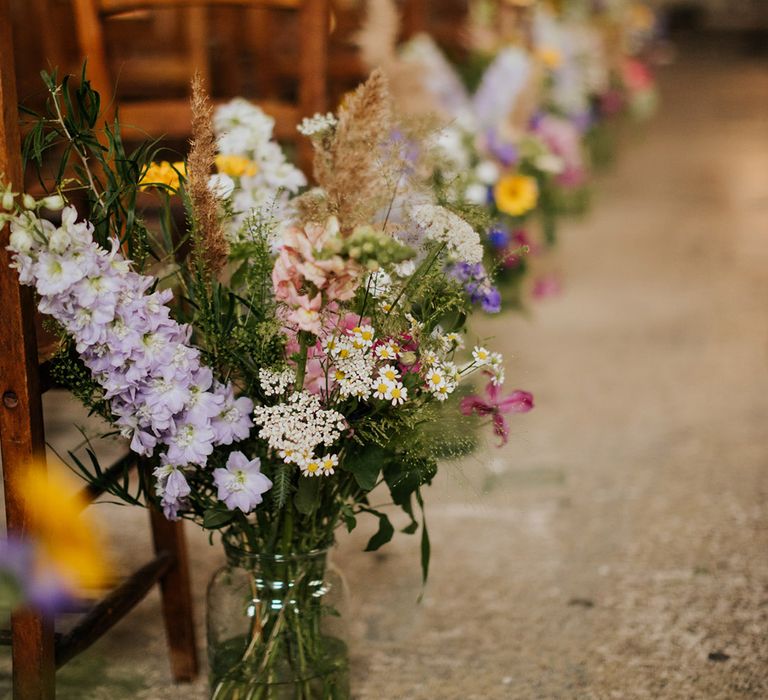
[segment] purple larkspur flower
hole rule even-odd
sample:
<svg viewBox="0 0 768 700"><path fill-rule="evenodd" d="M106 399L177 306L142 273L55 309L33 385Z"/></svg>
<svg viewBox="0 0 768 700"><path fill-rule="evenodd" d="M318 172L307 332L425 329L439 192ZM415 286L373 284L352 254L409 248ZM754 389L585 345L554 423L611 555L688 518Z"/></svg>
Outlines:
<svg viewBox="0 0 768 700"><path fill-rule="evenodd" d="M248 513L262 502L264 493L272 487L272 481L260 472L260 458L250 460L241 452L237 451L230 454L225 468L215 469L213 473L214 482L218 489L218 498L223 501L230 510L239 509L244 513Z"/></svg>
<svg viewBox="0 0 768 700"><path fill-rule="evenodd" d="M93 239L93 226L87 222L77 223L77 214L73 206L62 210L62 224L58 228L26 211L11 223L10 249L15 253L13 262L22 283L35 286L40 296L39 309L57 320L73 338L78 353L102 389L118 427L135 452L148 457L164 446L168 451L160 456L178 470L158 479L158 494L169 517L175 517L185 498L179 495L186 483L181 467L204 466L214 447L247 438L253 425L250 416L254 404L248 398L235 398L232 385L214 384L212 372L200 364L200 351L190 346L191 328L174 321L166 304L173 298L170 290L149 292L156 283L155 278L138 274L121 254L119 242L113 241L110 251L103 249Z"/></svg>
<svg viewBox="0 0 768 700"><path fill-rule="evenodd" d="M223 407L219 414L213 418L212 424L217 444L228 445L235 441L244 440L249 436L253 423L251 416L254 406L253 402L248 397L242 397L235 399L232 385L222 385L217 383L214 389L214 393L223 399Z"/></svg>

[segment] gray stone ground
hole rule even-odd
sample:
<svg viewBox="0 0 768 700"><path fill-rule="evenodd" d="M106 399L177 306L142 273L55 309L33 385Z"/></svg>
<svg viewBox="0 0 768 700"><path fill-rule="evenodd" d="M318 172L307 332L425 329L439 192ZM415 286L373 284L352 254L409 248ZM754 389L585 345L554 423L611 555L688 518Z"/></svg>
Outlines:
<svg viewBox="0 0 768 700"><path fill-rule="evenodd" d="M478 336L492 335L507 352L509 383L535 392L536 412L515 420L508 448L484 450L460 464L446 464L428 498L434 565L423 603L419 605L418 543L404 535L375 557L359 552L368 530L342 540L335 558L349 585L355 697L361 700L438 700L671 698L768 698L768 493L768 450L766 446L768 315L768 69L765 63L729 52L724 63L712 47L691 52L662 73L664 109L644 138L627 139L617 168L600 182L598 203L588 220L567 226L557 257L546 264L564 272L565 294L537 305L530 320L508 315L477 324ZM59 673L59 697L73 700L206 698L205 682L175 687L169 681L157 595L153 595L97 645ZM104 504L95 511L105 521L119 570L126 571L149 555L148 533L143 512ZM188 530L200 624L205 583L220 557L199 533ZM55 395L50 409L59 408L48 431L55 445L66 446L75 409ZM0 693L8 689L6 658ZM720 662L707 657L716 651L728 656Z"/></svg>

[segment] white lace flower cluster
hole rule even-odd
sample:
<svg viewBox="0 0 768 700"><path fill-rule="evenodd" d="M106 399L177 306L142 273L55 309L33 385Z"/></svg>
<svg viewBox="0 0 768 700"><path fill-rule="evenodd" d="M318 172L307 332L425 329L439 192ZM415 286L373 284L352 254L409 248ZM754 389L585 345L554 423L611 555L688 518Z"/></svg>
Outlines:
<svg viewBox="0 0 768 700"><path fill-rule="evenodd" d="M332 130L337 126L338 121L333 113L329 112L325 115L317 113L312 117L305 117L297 127L297 131L303 135L310 137L317 135L323 134Z"/></svg>
<svg viewBox="0 0 768 700"><path fill-rule="evenodd" d="M449 253L458 261L474 264L481 262L483 257L483 249L478 234L468 223L452 212L442 206L431 204L422 204L411 207L411 217L423 232L427 239L444 242Z"/></svg>
<svg viewBox="0 0 768 700"><path fill-rule="evenodd" d="M296 377L295 371L289 367L280 371L272 370L268 368L259 368L259 382L263 393L267 396L274 396L283 394L289 386L295 383Z"/></svg>
<svg viewBox="0 0 768 700"><path fill-rule="evenodd" d="M217 138L220 156L231 156L250 162L250 167L237 174L222 172L212 176L211 187L221 194L227 194L234 213L228 220L227 233L234 242L249 238L246 222L260 212L268 211L272 218L279 220L286 207L290 194L296 194L307 182L304 173L287 161L281 147L272 140L274 119L266 114L258 107L241 98L237 98L218 108L214 115L214 128Z"/></svg>
<svg viewBox="0 0 768 700"><path fill-rule="evenodd" d="M307 391L293 392L286 402L267 407L263 406L256 407L253 412L255 425L260 426L259 436L266 441L271 449L275 450L284 462L298 465L305 476L333 474L338 462L338 455L330 453L318 457L317 450L321 445L328 447L338 440L347 425L343 415L336 411L323 408L320 397Z"/></svg>

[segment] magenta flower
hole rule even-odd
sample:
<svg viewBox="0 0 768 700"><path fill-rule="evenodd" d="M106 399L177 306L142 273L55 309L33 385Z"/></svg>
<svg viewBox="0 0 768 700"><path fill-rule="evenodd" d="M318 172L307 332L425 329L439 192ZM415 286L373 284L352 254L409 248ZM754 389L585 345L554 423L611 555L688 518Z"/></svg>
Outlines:
<svg viewBox="0 0 768 700"><path fill-rule="evenodd" d="M520 390L515 390L505 397L501 396L501 387L490 380L485 389L486 399L476 395L464 397L461 402L460 409L463 415L468 416L474 414L480 416L491 416L495 434L501 438L500 447L508 442L509 427L503 414L529 412L534 407L533 395L528 392Z"/></svg>

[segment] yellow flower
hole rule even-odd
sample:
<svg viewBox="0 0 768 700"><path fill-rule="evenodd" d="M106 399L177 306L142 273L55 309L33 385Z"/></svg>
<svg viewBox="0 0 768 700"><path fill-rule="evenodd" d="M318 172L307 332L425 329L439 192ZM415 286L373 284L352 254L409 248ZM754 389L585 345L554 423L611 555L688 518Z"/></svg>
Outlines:
<svg viewBox="0 0 768 700"><path fill-rule="evenodd" d="M552 47L543 46L535 52L538 58L544 66L550 70L556 70L562 63L562 56L559 50Z"/></svg>
<svg viewBox="0 0 768 700"><path fill-rule="evenodd" d="M186 178L186 166L184 162L179 161L172 164L166 160L161 162L154 162L150 164L139 182L140 189L144 191L160 185L165 185L174 191L178 190L180 183L180 177Z"/></svg>
<svg viewBox="0 0 768 700"><path fill-rule="evenodd" d="M630 26L639 31L649 31L654 28L655 20L655 16L653 11L647 6L641 3L636 3L630 7Z"/></svg>
<svg viewBox="0 0 768 700"><path fill-rule="evenodd" d="M522 175L509 175L500 179L494 187L494 196L497 208L501 211L512 216L520 216L530 211L536 206L538 199L538 187L535 179L531 177Z"/></svg>
<svg viewBox="0 0 768 700"><path fill-rule="evenodd" d="M257 174L259 169L258 164L242 156L236 155L232 155L218 154L215 159L216 166L219 173L225 174L234 177L253 176Z"/></svg>
<svg viewBox="0 0 768 700"><path fill-rule="evenodd" d="M28 515L29 533L36 543L39 558L38 565L45 570L52 569L75 591L85 588L97 588L105 585L109 576L108 568L103 556L97 532L97 526L82 513L88 503L74 485L60 472L34 462L21 478L20 487L25 509Z"/></svg>

